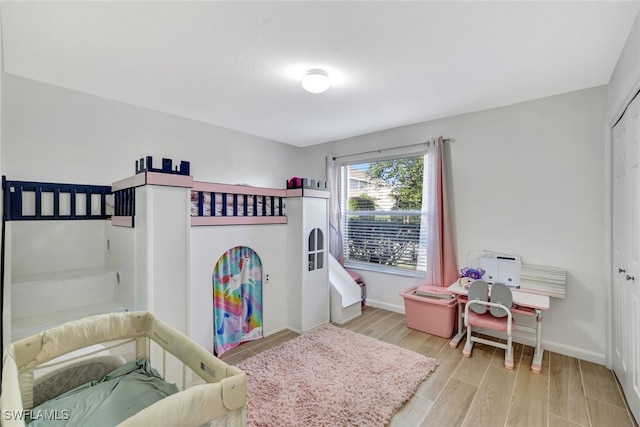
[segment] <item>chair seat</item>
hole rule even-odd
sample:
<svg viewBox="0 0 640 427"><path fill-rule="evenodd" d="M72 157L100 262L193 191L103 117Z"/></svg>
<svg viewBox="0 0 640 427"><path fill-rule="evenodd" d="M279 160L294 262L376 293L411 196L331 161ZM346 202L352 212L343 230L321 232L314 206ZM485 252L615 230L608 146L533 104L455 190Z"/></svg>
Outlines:
<svg viewBox="0 0 640 427"><path fill-rule="evenodd" d="M507 330L507 317L497 318L492 315L488 312L483 314L479 314L474 312L470 310L468 313L468 321L470 325L475 326L482 328L486 328L506 332ZM515 328L515 318L512 318L512 329Z"/></svg>

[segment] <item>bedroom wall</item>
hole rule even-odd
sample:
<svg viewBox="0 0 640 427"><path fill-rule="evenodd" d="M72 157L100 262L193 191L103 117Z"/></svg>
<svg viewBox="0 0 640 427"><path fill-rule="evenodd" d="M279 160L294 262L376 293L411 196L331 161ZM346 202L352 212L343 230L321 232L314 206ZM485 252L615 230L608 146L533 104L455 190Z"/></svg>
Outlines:
<svg viewBox="0 0 640 427"><path fill-rule="evenodd" d="M175 164L181 160L190 160L192 175L197 180L282 188L289 175L287 170L296 149L288 145L215 126L45 84L6 74L5 79L5 105L4 118L6 143L3 147L3 164L5 175L12 179L70 182L77 180L84 182L109 185L116 180L135 174L135 160L151 154L158 165L162 157L172 158Z"/></svg>
<svg viewBox="0 0 640 427"><path fill-rule="evenodd" d="M284 144L199 122L121 103L10 75L4 74L4 94L2 162L3 173L10 179L36 181L109 184L135 174L135 160L150 154L158 166L162 157L172 158L175 164L182 160L191 161L191 173L196 180L280 188L284 188L297 148ZM235 229L224 238L210 236L212 229L200 230L194 234L191 250L193 271L212 271L214 264L223 251L237 244L236 233L247 246L264 245L263 238L269 242L264 251L257 250L261 257L266 250L264 269L274 273L274 279L265 291L265 300L269 301L273 310L265 315L265 327L273 331L285 327L283 314L285 307L281 270L285 264L284 238L275 233ZM80 236L70 244L78 244L72 264L95 263L96 248L84 251ZM47 264L64 268L71 263L65 252L51 251ZM211 320L211 310L203 314L192 308L191 326L198 329L198 336L202 336L202 319ZM22 238L47 246L27 229L21 234ZM104 226L99 221L93 224L95 233L105 236ZM202 293L199 298L210 299Z"/></svg>
<svg viewBox="0 0 640 427"><path fill-rule="evenodd" d="M628 38L618 60L607 88L607 116L608 122L612 124L621 114L624 107L628 104L631 96L640 89L640 13L636 18Z"/></svg>
<svg viewBox="0 0 640 427"><path fill-rule="evenodd" d="M3 349L8 343L10 335L10 327L11 311L9 302L11 299L11 290L8 286L4 288L2 296L2 304L0 307L2 310L2 331L3 341L1 344ZM4 110L3 105L4 101L4 73L0 73L0 176L4 175L3 161L3 143L4 127L2 118ZM11 259L10 255L6 255L6 252L10 250L11 245L5 243L4 272L4 276L2 279L6 284L11 275L11 269L10 267ZM4 70L4 55L2 51L2 28L0 23L0 70ZM0 198L0 210L4 212L3 198Z"/></svg>
<svg viewBox="0 0 640 427"><path fill-rule="evenodd" d="M602 249L604 245L602 135L605 118L605 91L602 87L486 111L426 122L312 147L303 150L245 134L16 77L5 74L4 138L2 148L2 168L10 179L36 180L106 184L133 173L135 159L146 155L191 161L192 174L198 180L280 187L289 176L324 177L324 157L416 143L440 134L456 139L448 146L453 176L453 200L459 263L462 268L469 250L488 249L520 254L525 262L561 266L569 271L567 300L552 299L552 309L545 317L544 341L547 348L602 363L604 359L606 286ZM264 231L264 235L247 231L243 241L270 241L264 267L277 277L265 291L265 302L271 299L275 311L284 312L284 295L278 272L286 261L274 247L281 245L278 232ZM368 287L369 301L391 309L404 310L398 292L412 285L412 279L363 271ZM199 235L192 234L192 277L203 277L224 250L235 245L236 238L219 247L209 245L212 238L206 230ZM284 316L265 319L265 331L275 331L284 327ZM207 314L193 310L192 324L199 324Z"/></svg>
<svg viewBox="0 0 640 427"><path fill-rule="evenodd" d="M430 137L442 135L456 140L447 144L446 154L451 165L454 221L459 268L465 266L468 253L473 250L486 249L520 255L525 263L564 267L568 272L567 299L552 299L550 312L545 313L543 336L545 348L604 364L607 320L607 295L605 259L603 159L606 91L604 86L590 89L489 110L415 124L307 148L300 157L296 174L313 177L325 175L325 156L337 156L422 142ZM370 304L404 312L403 302L398 293L413 284L414 279L367 271L360 271L365 280ZM522 341L533 342L532 337L523 334Z"/></svg>

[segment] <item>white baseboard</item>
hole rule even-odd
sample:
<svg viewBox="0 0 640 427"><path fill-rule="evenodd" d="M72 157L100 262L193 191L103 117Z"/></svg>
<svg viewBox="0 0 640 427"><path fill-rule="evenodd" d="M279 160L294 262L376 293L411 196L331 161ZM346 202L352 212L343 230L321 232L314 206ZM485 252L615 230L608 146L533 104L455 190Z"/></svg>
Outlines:
<svg viewBox="0 0 640 427"><path fill-rule="evenodd" d="M331 323L334 323L342 325L343 324L348 323L348 322L361 316L361 311L360 311L340 321L333 321L332 319Z"/></svg>
<svg viewBox="0 0 640 427"><path fill-rule="evenodd" d="M554 342L545 342L543 339L543 349L560 354L580 359L594 363L606 366L606 357L604 353L598 353L583 349ZM612 368L609 365L608 368Z"/></svg>
<svg viewBox="0 0 640 427"><path fill-rule="evenodd" d="M573 357L606 366L606 358L604 353L599 353L584 349L568 345L562 343L552 342L544 340L544 331L542 343L543 349L567 356ZM404 306L395 305L384 302L373 300L367 298L366 305L402 314L405 314ZM529 334L516 331L514 334L514 341L520 343L531 346L535 346L535 336ZM486 331L488 335L493 335L490 331Z"/></svg>
<svg viewBox="0 0 640 427"><path fill-rule="evenodd" d="M367 298L365 302L365 304L369 306L386 310L402 314L405 314L405 311L404 306L400 306L374 300Z"/></svg>
<svg viewBox="0 0 640 427"><path fill-rule="evenodd" d="M269 336L285 330L293 330L293 329L287 326L283 326L283 327L276 329L268 331L263 331L263 337L267 337Z"/></svg>

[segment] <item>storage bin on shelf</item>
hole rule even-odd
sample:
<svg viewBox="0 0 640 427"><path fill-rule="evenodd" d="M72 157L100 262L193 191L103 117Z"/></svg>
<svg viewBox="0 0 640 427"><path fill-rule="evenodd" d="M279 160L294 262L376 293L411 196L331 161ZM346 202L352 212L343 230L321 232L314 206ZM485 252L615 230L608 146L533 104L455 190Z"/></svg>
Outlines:
<svg viewBox="0 0 640 427"><path fill-rule="evenodd" d="M404 300L407 327L434 335L446 338L450 338L453 334L455 328L456 314L456 306L457 302L456 297L442 287L424 285L410 288L400 293Z"/></svg>

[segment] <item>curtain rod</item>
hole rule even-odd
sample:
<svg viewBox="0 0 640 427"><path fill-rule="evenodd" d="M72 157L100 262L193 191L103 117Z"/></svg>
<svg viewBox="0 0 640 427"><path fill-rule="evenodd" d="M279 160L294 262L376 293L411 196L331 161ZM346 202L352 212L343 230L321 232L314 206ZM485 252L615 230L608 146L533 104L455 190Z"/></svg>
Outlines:
<svg viewBox="0 0 640 427"><path fill-rule="evenodd" d="M396 150L396 149L423 146L430 141L426 141L426 142L401 146L385 148L358 153L349 154L341 156L333 156L332 158L335 162L335 160L344 158L349 157L375 153L381 153L385 151ZM455 139L451 138L445 138L442 142L455 142Z"/></svg>

